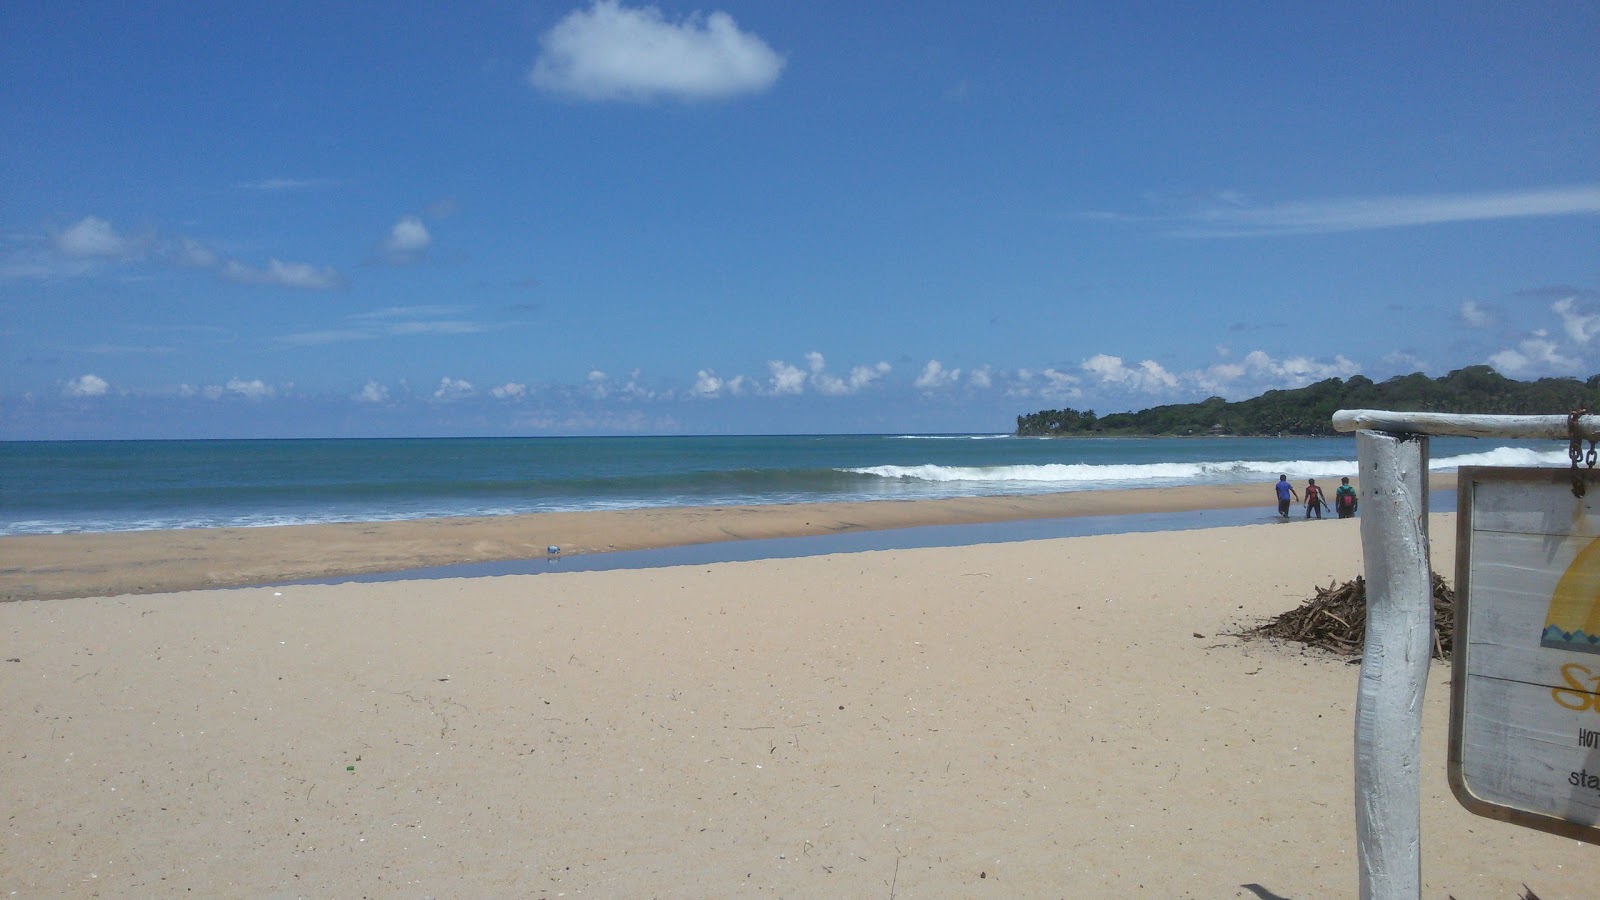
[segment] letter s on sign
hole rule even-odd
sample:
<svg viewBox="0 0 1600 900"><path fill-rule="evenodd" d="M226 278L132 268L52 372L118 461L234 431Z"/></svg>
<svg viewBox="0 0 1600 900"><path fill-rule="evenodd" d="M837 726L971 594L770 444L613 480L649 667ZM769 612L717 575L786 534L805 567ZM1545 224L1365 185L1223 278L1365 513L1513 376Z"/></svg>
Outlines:
<svg viewBox="0 0 1600 900"><path fill-rule="evenodd" d="M1580 675L1588 679L1594 687L1600 687L1600 678L1595 677L1583 664L1569 663L1561 667L1562 678L1569 687L1551 689L1552 697L1557 704L1569 710L1580 711L1593 708L1600 713L1600 698L1579 679Z"/></svg>

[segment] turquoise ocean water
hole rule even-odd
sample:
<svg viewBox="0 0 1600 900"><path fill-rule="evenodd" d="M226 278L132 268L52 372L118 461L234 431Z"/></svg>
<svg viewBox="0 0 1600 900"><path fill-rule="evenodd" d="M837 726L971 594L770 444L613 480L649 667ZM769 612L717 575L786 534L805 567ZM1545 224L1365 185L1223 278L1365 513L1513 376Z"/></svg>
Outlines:
<svg viewBox="0 0 1600 900"><path fill-rule="evenodd" d="M1038 439L996 435L769 436L198 441L0 442L0 535L229 526L248 526L691 505L720 505L954 497L1272 481L1282 472L1300 484L1308 477L1333 480L1356 472L1353 438ZM1433 438L1430 458L1438 470L1465 465L1566 465L1565 449L1552 442L1487 441L1459 438Z"/></svg>

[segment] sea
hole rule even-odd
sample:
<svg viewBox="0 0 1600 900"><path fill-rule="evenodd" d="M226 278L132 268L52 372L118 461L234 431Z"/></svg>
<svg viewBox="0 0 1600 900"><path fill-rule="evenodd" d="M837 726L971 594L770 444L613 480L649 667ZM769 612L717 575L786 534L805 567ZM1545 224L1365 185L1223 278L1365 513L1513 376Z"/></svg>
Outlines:
<svg viewBox="0 0 1600 900"><path fill-rule="evenodd" d="M1297 483L1357 474L1354 437L1026 438L1003 434L837 435L0 442L0 535L258 526L663 507L924 499L1261 482L1264 489L1282 473ZM1464 465L1567 466L1566 448L1555 442L1436 437L1430 440L1431 468L1448 471Z"/></svg>

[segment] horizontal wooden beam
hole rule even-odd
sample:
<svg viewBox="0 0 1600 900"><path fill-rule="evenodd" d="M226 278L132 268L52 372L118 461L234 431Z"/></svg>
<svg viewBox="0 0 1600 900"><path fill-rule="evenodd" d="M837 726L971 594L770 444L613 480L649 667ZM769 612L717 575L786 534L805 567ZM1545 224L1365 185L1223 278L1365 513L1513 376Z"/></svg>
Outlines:
<svg viewBox="0 0 1600 900"><path fill-rule="evenodd" d="M1525 416L1358 410L1338 410L1332 417L1333 427L1339 432L1372 431L1396 434L1568 440L1568 417L1563 415ZM1579 435L1584 440L1600 440L1600 416L1586 415L1579 419Z"/></svg>

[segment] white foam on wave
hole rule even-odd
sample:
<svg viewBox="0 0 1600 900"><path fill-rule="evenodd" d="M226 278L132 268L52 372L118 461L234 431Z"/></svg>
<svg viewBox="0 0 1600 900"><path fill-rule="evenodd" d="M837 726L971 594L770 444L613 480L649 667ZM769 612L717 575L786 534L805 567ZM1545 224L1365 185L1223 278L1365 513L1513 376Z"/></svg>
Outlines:
<svg viewBox="0 0 1600 900"><path fill-rule="evenodd" d="M1014 439L1015 435L1007 434L977 434L955 435L914 435L908 434L891 436L892 439L901 440L956 440L960 441L983 440L1005 440Z"/></svg>
<svg viewBox="0 0 1600 900"><path fill-rule="evenodd" d="M1169 481L1219 481L1246 480L1254 476L1270 474L1307 475L1314 478L1344 472L1354 474L1355 462L1323 461L1236 461L1217 462L1128 464L1057 464L968 467L931 465L909 466L888 465L847 469L842 471L885 478L934 482L1027 482L1051 484Z"/></svg>
<svg viewBox="0 0 1600 900"><path fill-rule="evenodd" d="M931 465L907 466L888 465L845 469L841 471L890 479L935 483L1029 483L1061 487L1177 483L1234 483L1287 474L1291 479L1353 477L1359 472L1356 459L1344 460L1243 460L1133 464L1051 464L971 467ZM1523 467L1563 465L1568 462L1565 451L1545 451L1523 448L1499 447L1489 451L1430 460L1430 470L1450 470L1469 465Z"/></svg>
<svg viewBox="0 0 1600 900"><path fill-rule="evenodd" d="M1464 466L1540 467L1570 465L1566 450L1545 451L1528 448L1498 447L1489 451L1430 460L1430 469L1454 469Z"/></svg>

